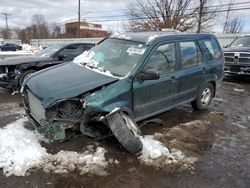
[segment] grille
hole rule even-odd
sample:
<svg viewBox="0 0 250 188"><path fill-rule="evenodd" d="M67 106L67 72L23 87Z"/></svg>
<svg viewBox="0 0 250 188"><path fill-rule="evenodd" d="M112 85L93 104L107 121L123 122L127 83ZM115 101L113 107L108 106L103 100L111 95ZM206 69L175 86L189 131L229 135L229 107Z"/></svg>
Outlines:
<svg viewBox="0 0 250 188"><path fill-rule="evenodd" d="M37 122L42 123L43 120L45 120L45 110L42 105L40 100L39 100L29 91L27 91L28 95L29 106L30 110L30 114Z"/></svg>
<svg viewBox="0 0 250 188"><path fill-rule="evenodd" d="M240 72L241 71L240 67L231 67L230 70L232 72Z"/></svg>
<svg viewBox="0 0 250 188"><path fill-rule="evenodd" d="M231 63L241 63L245 64L246 63L250 63L250 53L246 52L225 52L224 54L225 60L226 62Z"/></svg>

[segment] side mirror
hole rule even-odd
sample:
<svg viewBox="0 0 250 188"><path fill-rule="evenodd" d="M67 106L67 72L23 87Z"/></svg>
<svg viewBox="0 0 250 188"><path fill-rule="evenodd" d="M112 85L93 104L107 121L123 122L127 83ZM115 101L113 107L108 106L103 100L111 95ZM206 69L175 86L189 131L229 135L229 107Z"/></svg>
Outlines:
<svg viewBox="0 0 250 188"><path fill-rule="evenodd" d="M68 55L63 54L60 54L57 56L59 60L63 60L68 57L66 56Z"/></svg>
<svg viewBox="0 0 250 188"><path fill-rule="evenodd" d="M160 78L159 72L158 72L154 69L147 69L143 71L142 71L139 76L139 79L142 80L156 80Z"/></svg>

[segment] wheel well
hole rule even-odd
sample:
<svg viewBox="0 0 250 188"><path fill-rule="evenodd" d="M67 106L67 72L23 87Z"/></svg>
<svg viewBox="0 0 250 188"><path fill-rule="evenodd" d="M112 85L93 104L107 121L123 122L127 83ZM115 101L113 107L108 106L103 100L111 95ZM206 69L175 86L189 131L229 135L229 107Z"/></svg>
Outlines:
<svg viewBox="0 0 250 188"><path fill-rule="evenodd" d="M214 89L213 98L215 96L216 90L216 83L213 81L209 82L213 85Z"/></svg>

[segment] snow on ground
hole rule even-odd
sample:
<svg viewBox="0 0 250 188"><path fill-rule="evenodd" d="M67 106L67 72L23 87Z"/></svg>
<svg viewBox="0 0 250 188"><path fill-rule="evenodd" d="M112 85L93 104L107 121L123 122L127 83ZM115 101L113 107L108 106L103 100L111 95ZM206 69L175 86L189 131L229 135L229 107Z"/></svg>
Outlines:
<svg viewBox="0 0 250 188"><path fill-rule="evenodd" d="M1 103L0 106L1 109L0 114L0 118L3 117L5 117L11 115L18 115L20 117L25 115L25 111L24 108L20 107L17 103Z"/></svg>
<svg viewBox="0 0 250 188"><path fill-rule="evenodd" d="M138 157L141 162L145 164L150 166L163 167L170 164L175 163L181 162L186 163L193 163L198 160L197 159L192 157L186 157L182 151L176 149L172 149L170 150L166 147L159 141L155 139L153 135L147 135L145 136L140 136L140 139L143 145L142 152L141 150L141 155Z"/></svg>
<svg viewBox="0 0 250 188"><path fill-rule="evenodd" d="M41 157L47 155L45 148L42 148L39 142L42 138L39 134L28 130L24 128L23 124L27 121L27 118L22 118L8 125L0 130L0 168L3 168L3 171L6 176L9 176L13 174L19 176L24 176L27 170L35 166L40 165L41 161Z"/></svg>
<svg viewBox="0 0 250 188"><path fill-rule="evenodd" d="M57 173L64 173L71 172L75 170L79 171L81 175L85 174L90 173L98 175L106 175L107 173L104 169L111 163L118 164L118 161L112 159L106 160L105 156L106 150L101 147L97 147L95 151L94 146L89 146L87 150L83 153L79 153L72 151L61 151L54 155L47 153L46 149L41 146L40 142L45 140L42 136L35 131L29 130L24 127L24 123L27 122L27 118L22 118L0 129L0 166L3 170L3 173L7 176L13 175L20 176L26 176L29 169L42 169L46 172Z"/></svg>
<svg viewBox="0 0 250 188"><path fill-rule="evenodd" d="M2 56L7 55L5 56L14 55L33 55L34 53L35 52L27 51L19 50L21 51L0 51L0 55Z"/></svg>
<svg viewBox="0 0 250 188"><path fill-rule="evenodd" d="M234 88L234 91L243 92L246 90L242 89Z"/></svg>

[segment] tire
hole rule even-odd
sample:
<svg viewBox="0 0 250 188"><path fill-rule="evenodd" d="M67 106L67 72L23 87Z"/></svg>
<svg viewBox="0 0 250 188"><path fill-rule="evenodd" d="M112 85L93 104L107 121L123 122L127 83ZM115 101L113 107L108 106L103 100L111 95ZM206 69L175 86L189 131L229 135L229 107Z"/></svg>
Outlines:
<svg viewBox="0 0 250 188"><path fill-rule="evenodd" d="M199 111L208 109L209 106L211 102L214 95L214 90L215 92L213 84L209 83L208 83L202 87L198 90L198 94L196 99L195 100L191 102L191 104L194 110L198 110Z"/></svg>
<svg viewBox="0 0 250 188"><path fill-rule="evenodd" d="M129 152L133 154L140 150L142 147L142 143L140 140L139 136L141 133L141 132L137 125L129 116L122 112L117 112L113 114L112 114L107 117L108 126L109 126L114 135L124 148Z"/></svg>
<svg viewBox="0 0 250 188"><path fill-rule="evenodd" d="M28 70L24 72L20 77L19 81L19 85L21 88L23 81L24 83L24 80L30 76L32 74L36 72L36 70Z"/></svg>

